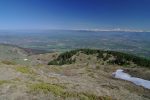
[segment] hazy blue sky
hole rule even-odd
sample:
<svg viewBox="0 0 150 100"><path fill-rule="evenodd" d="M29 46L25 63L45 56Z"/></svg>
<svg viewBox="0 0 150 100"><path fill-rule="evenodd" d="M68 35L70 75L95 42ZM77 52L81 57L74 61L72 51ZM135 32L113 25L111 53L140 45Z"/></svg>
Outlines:
<svg viewBox="0 0 150 100"><path fill-rule="evenodd" d="M0 29L78 29L107 28L124 28L135 29L150 30L150 0L0 0Z"/></svg>

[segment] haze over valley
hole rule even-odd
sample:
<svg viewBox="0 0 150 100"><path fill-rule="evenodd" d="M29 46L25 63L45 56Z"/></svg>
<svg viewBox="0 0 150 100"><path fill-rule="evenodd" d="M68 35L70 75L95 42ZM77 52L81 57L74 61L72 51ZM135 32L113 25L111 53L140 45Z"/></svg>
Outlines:
<svg viewBox="0 0 150 100"><path fill-rule="evenodd" d="M0 31L0 43L17 45L21 47L26 48L36 49L48 51L53 52L59 51L62 52L69 50L81 48L91 48L107 50L120 51L133 54L140 56L149 58L150 56L150 33L148 32L127 32L109 31L111 32L101 31L96 32L94 31L87 31L81 30L83 31L71 30L45 30L41 31Z"/></svg>

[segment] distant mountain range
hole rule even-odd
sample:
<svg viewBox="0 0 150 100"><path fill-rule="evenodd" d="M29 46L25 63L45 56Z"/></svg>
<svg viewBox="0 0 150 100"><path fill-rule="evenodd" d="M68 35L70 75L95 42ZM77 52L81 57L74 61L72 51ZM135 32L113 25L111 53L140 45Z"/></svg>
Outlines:
<svg viewBox="0 0 150 100"><path fill-rule="evenodd" d="M75 29L73 30L80 31L92 31L97 32L101 31L112 32L150 32L150 31L139 30L127 29L116 28L114 29Z"/></svg>

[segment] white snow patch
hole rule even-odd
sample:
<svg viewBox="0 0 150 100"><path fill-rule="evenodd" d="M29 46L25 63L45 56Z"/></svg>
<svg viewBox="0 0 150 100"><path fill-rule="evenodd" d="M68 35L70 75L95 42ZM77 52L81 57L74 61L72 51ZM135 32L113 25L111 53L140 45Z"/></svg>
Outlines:
<svg viewBox="0 0 150 100"><path fill-rule="evenodd" d="M61 74L53 73L48 73L48 76L51 77L67 77Z"/></svg>
<svg viewBox="0 0 150 100"><path fill-rule="evenodd" d="M24 61L27 61L29 59L24 59Z"/></svg>
<svg viewBox="0 0 150 100"><path fill-rule="evenodd" d="M126 80L132 82L137 85L142 86L148 89L150 89L150 81L149 80L145 80L140 78L134 77L130 77L132 76L122 71L124 70L121 69L117 69L119 70L115 70L117 71L111 74L116 78Z"/></svg>

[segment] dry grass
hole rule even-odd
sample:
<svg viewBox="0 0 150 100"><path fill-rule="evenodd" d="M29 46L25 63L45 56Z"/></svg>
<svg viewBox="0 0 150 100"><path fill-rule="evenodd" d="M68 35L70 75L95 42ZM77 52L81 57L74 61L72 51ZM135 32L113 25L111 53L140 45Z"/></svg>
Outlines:
<svg viewBox="0 0 150 100"><path fill-rule="evenodd" d="M6 83L9 83L9 81L5 80L0 80L0 85L2 85Z"/></svg>
<svg viewBox="0 0 150 100"><path fill-rule="evenodd" d="M50 92L57 96L62 94L64 91L63 87L58 85L45 83L36 83L34 84L30 84L29 87L31 92L41 92L46 93Z"/></svg>
<svg viewBox="0 0 150 100"><path fill-rule="evenodd" d="M16 71L27 74L32 74L33 72L33 70L27 67L23 66L17 66L15 69Z"/></svg>
<svg viewBox="0 0 150 100"><path fill-rule="evenodd" d="M80 100L115 100L111 98L112 97L106 96L96 96L96 95L83 92L79 92L78 94L78 92L74 92L70 91L71 92L66 91L65 87L63 86L57 85L57 84L41 83L34 83L36 84L31 84L28 86L30 90L30 92L34 93L37 92L42 92L47 94L48 93L52 93L56 96L58 96L65 99L68 98L78 98Z"/></svg>
<svg viewBox="0 0 150 100"><path fill-rule="evenodd" d="M16 63L12 61L4 60L0 62L7 65L16 65Z"/></svg>

